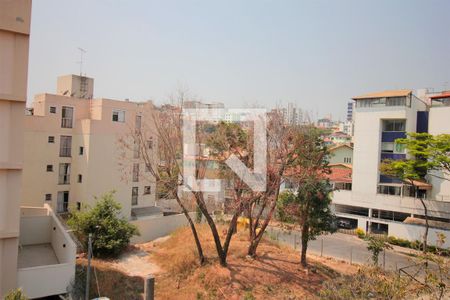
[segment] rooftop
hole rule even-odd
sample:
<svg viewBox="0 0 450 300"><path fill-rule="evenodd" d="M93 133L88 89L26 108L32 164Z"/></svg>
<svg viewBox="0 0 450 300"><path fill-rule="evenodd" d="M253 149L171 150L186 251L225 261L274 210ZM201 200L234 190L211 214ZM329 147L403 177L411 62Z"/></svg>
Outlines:
<svg viewBox="0 0 450 300"><path fill-rule="evenodd" d="M355 100L359 100L376 98L395 97L399 97L408 96L412 94L412 90L387 90L389 91L376 92L354 97L351 99Z"/></svg>

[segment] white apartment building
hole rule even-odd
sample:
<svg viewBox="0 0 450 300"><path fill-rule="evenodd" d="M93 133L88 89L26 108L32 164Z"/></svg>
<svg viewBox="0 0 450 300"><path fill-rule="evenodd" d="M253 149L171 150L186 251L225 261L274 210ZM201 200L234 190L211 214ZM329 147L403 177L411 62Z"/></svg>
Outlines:
<svg viewBox="0 0 450 300"><path fill-rule="evenodd" d="M156 186L155 180L146 169L137 142L134 149L128 148L119 140L134 141L133 132L152 125L153 106L151 102L135 102L106 99L93 99L94 80L85 76L67 75L58 78L56 94L36 94L30 113L25 117L24 188L22 204L33 206L47 204L58 213L64 213L70 209L78 209L86 205L93 206L97 198L108 192L115 191L115 198L122 206L122 214L131 220L154 213ZM146 146L156 159L156 139L150 134L147 138Z"/></svg>
<svg viewBox="0 0 450 300"><path fill-rule="evenodd" d="M381 232L394 236L411 240L422 240L424 228L424 210L419 198L425 199L431 226L429 236L429 243L433 244L436 240L436 232L442 232L450 238L450 183L442 179L430 178L428 182L417 182L415 188L401 181L381 175L379 170L381 161L385 159L399 159L406 158L407 154L401 145L395 143L395 139L405 137L408 132L427 132L431 134L450 133L450 123L448 119L450 115L449 95L434 95L431 100L426 96L419 98L410 90L398 90L370 94L354 97L355 106L353 113L355 127L354 136L352 191L338 191L334 193L333 200L336 215L351 221L353 225L366 231ZM448 238L446 246L450 245Z"/></svg>

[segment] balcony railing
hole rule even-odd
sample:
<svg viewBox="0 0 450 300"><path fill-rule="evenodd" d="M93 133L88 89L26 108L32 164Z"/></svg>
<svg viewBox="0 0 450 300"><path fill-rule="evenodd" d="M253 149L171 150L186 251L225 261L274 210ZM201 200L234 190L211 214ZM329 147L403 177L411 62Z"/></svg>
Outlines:
<svg viewBox="0 0 450 300"><path fill-rule="evenodd" d="M61 121L61 127L64 128L72 128L73 126L73 119L71 118L62 118Z"/></svg>

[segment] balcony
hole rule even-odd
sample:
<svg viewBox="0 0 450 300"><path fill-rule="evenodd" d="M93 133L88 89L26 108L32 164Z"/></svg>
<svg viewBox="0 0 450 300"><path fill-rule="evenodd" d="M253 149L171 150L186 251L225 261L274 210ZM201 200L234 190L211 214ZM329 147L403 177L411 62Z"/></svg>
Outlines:
<svg viewBox="0 0 450 300"><path fill-rule="evenodd" d="M69 286L74 277L75 273L76 245L48 205L42 207L21 207L21 214L18 265L18 286L22 288L27 296L31 298L38 298L62 294L66 293Z"/></svg>
<svg viewBox="0 0 450 300"><path fill-rule="evenodd" d="M402 196L379 194L361 193L353 191L340 190L333 192L332 203L337 204L364 207L385 210L389 210L406 213L422 215L424 214L423 207L420 199L406 196ZM429 216L441 218L450 218L450 202L428 199L424 201L428 209Z"/></svg>

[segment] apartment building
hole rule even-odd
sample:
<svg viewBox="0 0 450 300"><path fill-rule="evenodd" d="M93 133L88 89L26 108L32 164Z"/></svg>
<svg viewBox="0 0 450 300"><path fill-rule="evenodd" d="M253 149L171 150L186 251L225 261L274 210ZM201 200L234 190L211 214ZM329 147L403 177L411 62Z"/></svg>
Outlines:
<svg viewBox="0 0 450 300"><path fill-rule="evenodd" d="M31 11L31 1L7 1L1 0L0 5L0 130L0 256L0 299L9 290L17 286L17 272L19 237L22 164L23 113L25 108L27 89L28 60Z"/></svg>
<svg viewBox="0 0 450 300"><path fill-rule="evenodd" d="M43 297L65 293L75 273L75 267L76 249L75 245L49 207L41 205L37 207L21 207L21 201L23 189L22 180L23 167L24 129L24 117L27 89L28 57L31 11L32 4L30 0L0 0L0 141L0 209L0 299L13 288L22 288L29 298Z"/></svg>
<svg viewBox="0 0 450 300"><path fill-rule="evenodd" d="M450 189L449 184L441 179L429 178L428 182L416 182L414 186L396 179L381 175L379 170L381 162L385 159L403 159L408 156L403 146L395 143L396 139L405 137L408 132L450 133L450 126L447 120L450 115L447 95L433 95L431 103L428 95L418 98L412 90L397 90L370 94L354 97L355 107L353 113L355 125L354 137L352 191L342 190L334 193L333 202L337 215L351 221L354 227L358 227L366 231L381 232L391 235L412 240L421 240L424 232L424 211L420 198L426 203L431 226L429 237L429 241L432 245L436 240L436 232L442 232L450 237Z"/></svg>
<svg viewBox="0 0 450 300"><path fill-rule="evenodd" d="M142 159L140 141L134 141L135 131L151 127L153 106L152 102L141 102L121 101L102 98L93 100L94 80L84 76L68 75L57 78L57 94L40 94L35 96L30 112L25 118L25 146L24 159L25 165L23 177L25 187L22 200L23 205L40 205L47 204L58 213L65 213L70 209L80 209L86 205L93 206L97 198L108 192L115 191L115 198L122 206L122 216L132 219L151 213L155 204L155 180L146 169ZM156 139L147 131L146 147L156 160ZM129 147L132 140L135 147Z"/></svg>

